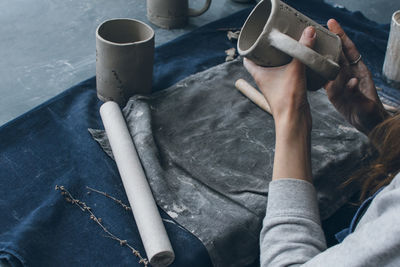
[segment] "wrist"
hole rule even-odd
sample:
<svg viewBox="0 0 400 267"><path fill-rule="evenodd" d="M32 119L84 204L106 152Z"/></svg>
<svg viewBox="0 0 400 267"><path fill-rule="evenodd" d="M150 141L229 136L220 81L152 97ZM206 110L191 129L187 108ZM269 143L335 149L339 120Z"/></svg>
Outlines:
<svg viewBox="0 0 400 267"><path fill-rule="evenodd" d="M309 110L301 112L300 111L294 112L288 112L283 114L279 114L279 116L274 116L275 127L277 136L286 136L294 134L300 134L304 136L309 135L311 131L312 127L312 119Z"/></svg>
<svg viewBox="0 0 400 267"><path fill-rule="evenodd" d="M368 136L375 127L383 122L387 119L390 118L390 114L385 110L382 104L376 104L372 111L368 113L369 114L363 116L359 116L360 120L359 125L361 125L361 127L357 127L357 125L355 125L357 129L358 129L366 135Z"/></svg>

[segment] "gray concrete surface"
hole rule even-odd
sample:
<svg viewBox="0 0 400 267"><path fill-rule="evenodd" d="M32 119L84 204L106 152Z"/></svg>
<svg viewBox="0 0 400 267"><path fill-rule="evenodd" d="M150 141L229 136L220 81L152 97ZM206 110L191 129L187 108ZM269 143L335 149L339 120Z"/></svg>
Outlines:
<svg viewBox="0 0 400 267"><path fill-rule="evenodd" d="M40 104L68 88L82 81L95 75L95 30L100 23L108 18L123 17L134 18L149 23L146 17L146 0L42 0L38 1L26 0L2 0L0 4L0 59L0 125L16 117ZM162 44L207 23L226 16L244 8L250 4L243 4L235 3L230 0L214 0L209 11L199 17L189 19L190 23L186 28L177 30L164 30L152 25L156 33L156 45ZM191 6L195 8L204 4L203 0L191 0Z"/></svg>
<svg viewBox="0 0 400 267"><path fill-rule="evenodd" d="M39 1L25 0L2 0L0 4L0 59L0 126L72 86L95 75L95 30L99 23L109 18L122 17L134 18L147 22L145 7L145 0L43 0ZM170 31L157 28L153 26L156 32L156 45L162 44L207 23L226 16L244 8L250 4L235 3L230 0L213 0L210 10L201 16L190 20L190 24L184 29ZM400 1L388 0L328 0L328 2L341 4L352 10L361 10L370 18L379 22L389 23L391 13L400 8ZM190 0L194 8L203 5L203 0Z"/></svg>

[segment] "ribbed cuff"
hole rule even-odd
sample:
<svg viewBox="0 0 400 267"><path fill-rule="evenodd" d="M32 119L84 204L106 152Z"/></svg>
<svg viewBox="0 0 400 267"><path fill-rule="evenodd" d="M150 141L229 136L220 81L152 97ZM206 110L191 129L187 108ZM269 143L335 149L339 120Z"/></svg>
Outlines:
<svg viewBox="0 0 400 267"><path fill-rule="evenodd" d="M320 220L318 204L315 188L312 184L306 181L292 178L285 178L272 181L269 185L268 199L266 217L287 216L291 216L302 217L311 219L320 224Z"/></svg>

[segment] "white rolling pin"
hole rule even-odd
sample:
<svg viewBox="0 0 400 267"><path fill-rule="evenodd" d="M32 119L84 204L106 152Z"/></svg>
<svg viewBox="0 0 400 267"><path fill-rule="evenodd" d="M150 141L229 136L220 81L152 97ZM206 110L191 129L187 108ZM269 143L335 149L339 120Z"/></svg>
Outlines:
<svg viewBox="0 0 400 267"><path fill-rule="evenodd" d="M174 261L175 255L158 210L149 185L142 167L122 113L117 103L110 101L103 104L100 109L100 113L104 126L127 196L141 237L147 256L152 266L167 266Z"/></svg>

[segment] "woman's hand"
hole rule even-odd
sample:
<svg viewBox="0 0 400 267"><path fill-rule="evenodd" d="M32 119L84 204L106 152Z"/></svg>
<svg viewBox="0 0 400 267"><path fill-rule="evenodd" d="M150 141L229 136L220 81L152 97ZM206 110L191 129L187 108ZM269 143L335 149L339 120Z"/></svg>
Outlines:
<svg viewBox="0 0 400 267"><path fill-rule="evenodd" d="M266 68L259 66L244 58L244 65L249 72L253 77L256 83L268 102L270 106L275 122L276 138L276 142L273 175L273 179L286 178L296 178L311 181L310 139L310 133L312 124L310 110L307 98L305 67L299 60L293 58L292 62L284 66L272 68ZM311 48L315 40L315 29L312 27L307 27L304 31L299 42Z"/></svg>
<svg viewBox="0 0 400 267"><path fill-rule="evenodd" d="M336 108L347 120L351 124L360 131L367 135L378 124L390 115L385 110L377 94L375 86L370 72L366 66L360 58L360 54L354 44L347 35L336 20L330 19L327 24L330 31L336 34L341 38L343 49L340 65L341 69L336 79L327 83L324 87L331 102Z"/></svg>
<svg viewBox="0 0 400 267"><path fill-rule="evenodd" d="M286 120L288 116L292 115L296 116L300 115L306 117L307 121L311 124L309 106L307 100L306 86L305 67L299 60L293 58L292 62L286 65L278 67L262 67L257 65L244 57L244 66L253 77L258 87L265 97L269 104L276 124L281 120ZM299 42L309 47L312 47L315 40L315 30L313 27L309 27L304 30L302 37Z"/></svg>

